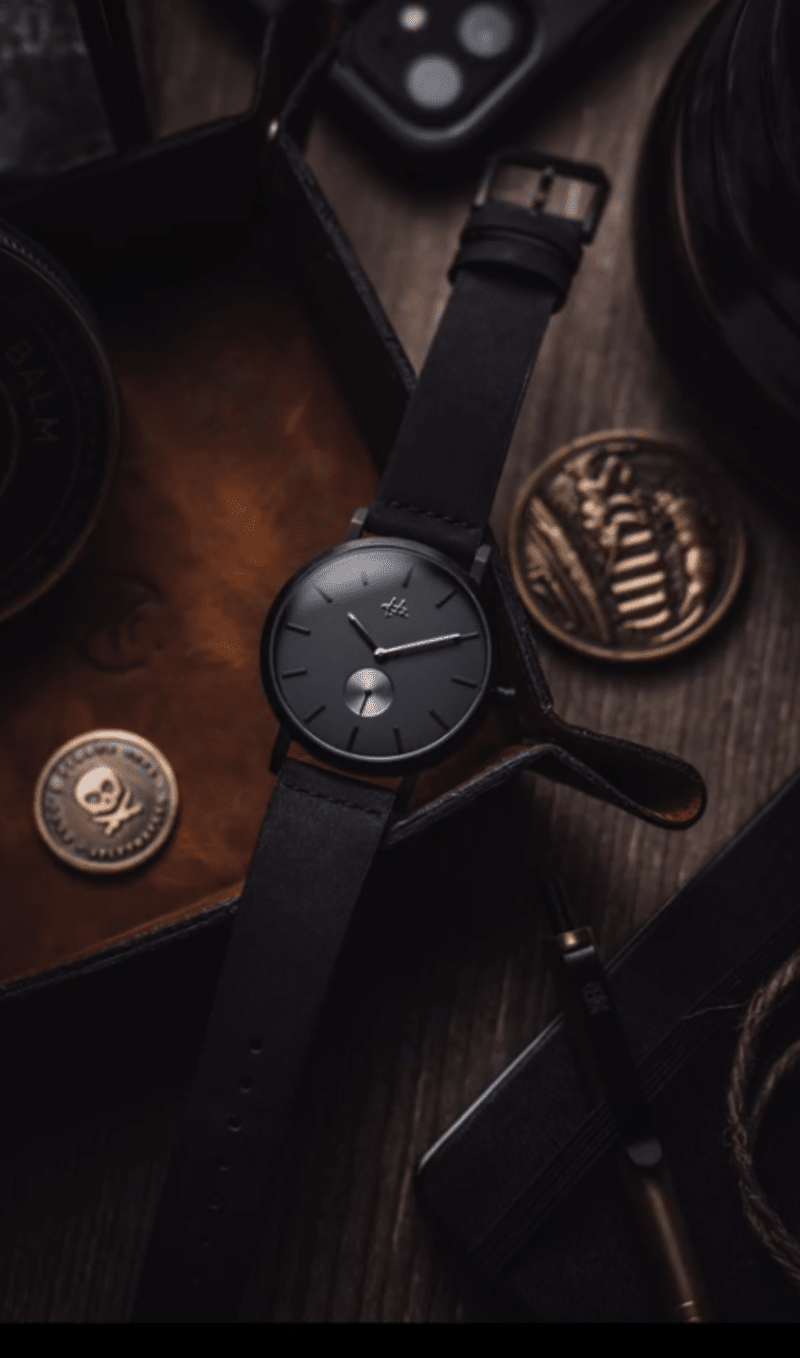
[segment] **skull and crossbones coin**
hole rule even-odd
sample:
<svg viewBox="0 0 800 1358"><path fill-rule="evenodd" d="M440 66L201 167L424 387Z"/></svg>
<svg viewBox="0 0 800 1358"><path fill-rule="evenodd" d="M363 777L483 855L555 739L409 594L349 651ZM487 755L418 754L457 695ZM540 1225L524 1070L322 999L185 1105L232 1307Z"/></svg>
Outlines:
<svg viewBox="0 0 800 1358"><path fill-rule="evenodd" d="M39 777L34 798L34 811L37 827L48 848L71 867L94 873L120 872L136 868L152 858L164 845L174 826L178 808L178 787L173 771L163 754L143 737L121 730L95 730L63 744L47 762Z"/></svg>

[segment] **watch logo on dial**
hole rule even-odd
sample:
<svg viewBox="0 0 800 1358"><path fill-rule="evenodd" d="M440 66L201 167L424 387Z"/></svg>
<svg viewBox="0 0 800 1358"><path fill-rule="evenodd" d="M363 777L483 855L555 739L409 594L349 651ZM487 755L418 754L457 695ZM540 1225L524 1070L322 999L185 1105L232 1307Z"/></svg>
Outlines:
<svg viewBox="0 0 800 1358"><path fill-rule="evenodd" d="M381 604L387 618L391 616L407 618L409 616L405 598L398 600L395 595L390 600Z"/></svg>

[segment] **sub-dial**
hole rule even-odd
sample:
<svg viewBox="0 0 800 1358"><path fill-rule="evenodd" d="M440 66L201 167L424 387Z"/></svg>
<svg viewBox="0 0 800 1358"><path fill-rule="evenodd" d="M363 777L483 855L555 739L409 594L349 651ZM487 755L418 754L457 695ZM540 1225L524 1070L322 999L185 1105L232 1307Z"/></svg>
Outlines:
<svg viewBox="0 0 800 1358"><path fill-rule="evenodd" d="M391 681L386 673L380 670L365 668L356 671L347 678L344 688L344 696L347 707L359 717L374 718L385 712L393 701L394 689Z"/></svg>

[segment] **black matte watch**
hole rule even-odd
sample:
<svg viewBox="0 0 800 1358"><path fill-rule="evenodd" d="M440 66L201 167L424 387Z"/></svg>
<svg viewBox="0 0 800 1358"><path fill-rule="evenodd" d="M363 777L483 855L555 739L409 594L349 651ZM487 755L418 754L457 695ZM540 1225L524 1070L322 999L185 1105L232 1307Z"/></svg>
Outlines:
<svg viewBox="0 0 800 1358"><path fill-rule="evenodd" d="M229 1320L237 1314L266 1205L280 1174L292 1113L318 1014L355 904L396 805L398 791L416 772L450 755L480 719L496 682L492 623L480 594L490 550L486 522L529 374L551 314L562 305L583 249L594 233L609 188L602 171L532 152L495 156L474 205L450 274L454 291L412 396L372 507L355 513L348 540L306 566L280 591L264 627L261 656L263 683L282 727L272 761L279 775L245 885L142 1276L137 1318ZM540 172L532 208L489 196L497 169L509 163ZM544 211L555 177L582 181L591 188L591 209L581 222ZM315 759L291 758L292 741Z"/></svg>

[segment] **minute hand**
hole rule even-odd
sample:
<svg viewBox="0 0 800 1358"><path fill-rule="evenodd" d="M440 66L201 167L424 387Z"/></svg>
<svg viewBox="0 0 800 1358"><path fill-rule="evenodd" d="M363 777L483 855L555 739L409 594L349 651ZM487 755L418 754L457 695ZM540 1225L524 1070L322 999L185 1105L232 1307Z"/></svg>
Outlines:
<svg viewBox="0 0 800 1358"><path fill-rule="evenodd" d="M396 655L407 654L431 649L455 643L462 640L477 638L479 635L478 631L468 633L454 633L403 644L391 647L377 647L374 652L376 659L384 658Z"/></svg>

